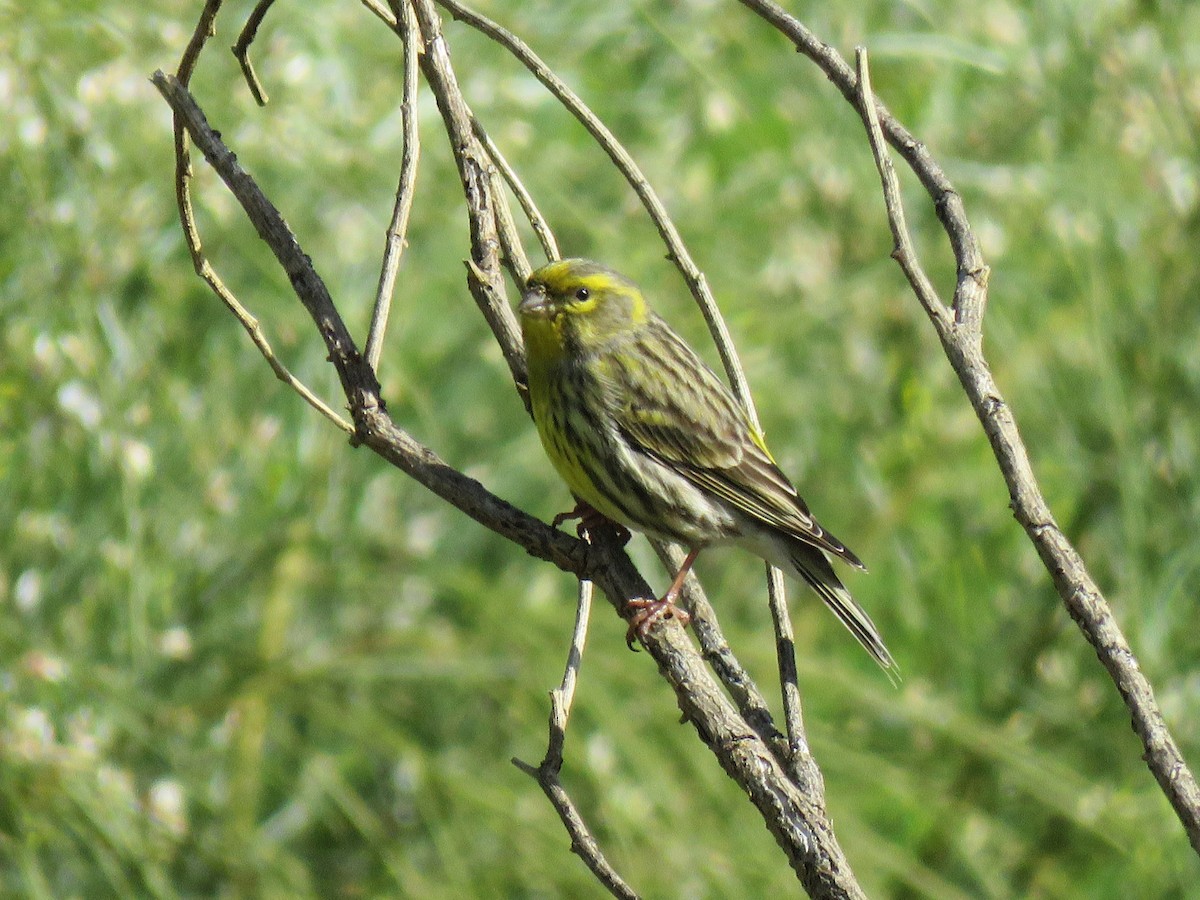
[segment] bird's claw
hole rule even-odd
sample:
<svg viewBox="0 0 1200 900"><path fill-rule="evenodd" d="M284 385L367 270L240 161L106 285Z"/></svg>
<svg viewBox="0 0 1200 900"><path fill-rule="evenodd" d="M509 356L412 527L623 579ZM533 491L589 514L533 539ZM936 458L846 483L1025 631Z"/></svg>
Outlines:
<svg viewBox="0 0 1200 900"><path fill-rule="evenodd" d="M674 597L667 596L660 599L632 599L627 602L627 606L638 611L630 618L626 636L626 643L631 651L638 651L634 644L636 639L643 639L652 625L662 619L675 618L683 628L690 624L690 615L683 609L676 605Z"/></svg>
<svg viewBox="0 0 1200 900"><path fill-rule="evenodd" d="M578 505L571 510L562 512L555 515L551 522L552 527L557 528L561 526L565 523L577 519L581 519L585 516Z"/></svg>
<svg viewBox="0 0 1200 900"><path fill-rule="evenodd" d="M580 501L572 510L557 514L552 520L552 527L558 528L566 522L578 519L579 523L576 529L577 536L582 540L588 539L589 532L598 527L611 526L620 545L624 546L631 538L631 533L626 527L609 519L588 504Z"/></svg>

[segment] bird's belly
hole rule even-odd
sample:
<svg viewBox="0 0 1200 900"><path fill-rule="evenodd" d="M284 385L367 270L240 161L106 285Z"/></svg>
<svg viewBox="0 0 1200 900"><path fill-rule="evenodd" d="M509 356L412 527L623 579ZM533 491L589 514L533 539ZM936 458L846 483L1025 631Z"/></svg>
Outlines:
<svg viewBox="0 0 1200 900"><path fill-rule="evenodd" d="M530 391L537 430L549 459L573 493L606 517L633 530L694 547L731 541L737 537L737 519L724 503L707 494L674 470L630 446L609 422L585 414L564 402L560 391L551 385L543 385L541 390Z"/></svg>

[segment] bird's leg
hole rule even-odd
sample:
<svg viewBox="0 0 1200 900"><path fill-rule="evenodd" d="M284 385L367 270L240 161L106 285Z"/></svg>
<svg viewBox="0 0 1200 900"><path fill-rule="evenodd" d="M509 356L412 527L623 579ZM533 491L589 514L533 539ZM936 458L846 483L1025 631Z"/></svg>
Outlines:
<svg viewBox="0 0 1200 900"><path fill-rule="evenodd" d="M577 499L576 505L572 510L557 514L552 521L552 527L556 528L568 521L579 519L579 524L576 529L577 535L580 539L586 539L587 532L599 526L607 525L613 528L619 542L623 546L632 538L629 530L622 525L609 519L584 501Z"/></svg>
<svg viewBox="0 0 1200 900"><path fill-rule="evenodd" d="M696 547L688 553L667 592L660 599L633 599L628 601L628 606L639 611L630 618L626 638L627 644L632 650L635 638L643 637L650 626L660 619L671 617L677 618L681 626L686 627L690 621L690 615L675 603L683 584L701 549Z"/></svg>

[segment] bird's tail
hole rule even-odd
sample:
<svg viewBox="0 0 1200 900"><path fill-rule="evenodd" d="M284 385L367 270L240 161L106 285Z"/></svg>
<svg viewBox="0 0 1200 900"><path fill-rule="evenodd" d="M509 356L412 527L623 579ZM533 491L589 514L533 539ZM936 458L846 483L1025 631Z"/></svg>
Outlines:
<svg viewBox="0 0 1200 900"><path fill-rule="evenodd" d="M852 597L834 571L829 561L822 551L808 544L796 541L789 548L789 558L795 568L795 574L804 580L818 595L881 667L894 683L899 679L898 667L883 641L870 617Z"/></svg>

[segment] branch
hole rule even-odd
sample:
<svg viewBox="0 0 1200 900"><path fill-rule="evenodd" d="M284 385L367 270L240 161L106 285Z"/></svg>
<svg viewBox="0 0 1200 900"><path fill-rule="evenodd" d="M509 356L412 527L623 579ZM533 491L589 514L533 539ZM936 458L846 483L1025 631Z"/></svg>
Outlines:
<svg viewBox="0 0 1200 900"><path fill-rule="evenodd" d="M353 434L353 425L332 409L288 370L275 354L257 320L240 302L224 283L205 256L196 223L190 188L192 172L187 132L176 115L173 129L176 161L175 188L181 226L195 270L237 319L279 379L290 387L315 409L345 432ZM186 87L207 39L213 35L215 17L221 5L221 0L208 0L179 64L179 83Z"/></svg>
<svg viewBox="0 0 1200 900"><path fill-rule="evenodd" d="M252 94L259 106L265 106L269 99L249 58L249 47L256 38L258 29L275 0L259 0L248 17L237 40L231 49L240 66Z"/></svg>
<svg viewBox="0 0 1200 900"><path fill-rule="evenodd" d="M1200 854L1200 790L1164 720L1150 684L1081 557L1057 524L1041 491L1011 411L995 383L982 350L982 323L986 307L988 270L959 195L925 148L871 94L867 78L859 79L835 50L817 39L803 25L770 0L738 0L781 31L801 52L815 62L863 117L884 185L885 200L896 245L894 252L934 326L949 361L985 431L1009 490L1011 509L1041 557L1069 614L1094 648L1131 715L1133 727L1143 744L1145 761L1182 822L1193 848ZM908 238L895 181L882 139L896 148L925 187L951 244L958 267L952 319L921 272ZM859 61L865 75L864 54Z"/></svg>
<svg viewBox="0 0 1200 900"><path fill-rule="evenodd" d="M918 260L908 228L902 204L899 181L887 150L879 119L879 113L870 83L865 48L858 47L856 52L859 92L858 108L866 123L869 141L882 181L882 188L894 243L892 254L907 278L913 291L940 334L947 334L953 326L951 313L946 308Z"/></svg>
<svg viewBox="0 0 1200 900"><path fill-rule="evenodd" d="M514 170L477 120L472 121L473 128L490 156L519 203L548 260L558 260L561 256L555 238L531 195Z"/></svg>
<svg viewBox="0 0 1200 900"><path fill-rule="evenodd" d="M499 245L491 186L489 157L471 128L472 115L458 86L436 11L431 0L412 0L424 47L420 60L421 68L441 112L462 184L467 205L472 251L468 272L468 287L495 336L516 384L521 385L525 383L525 366L523 346L515 316L507 301L499 261Z"/></svg>
<svg viewBox="0 0 1200 900"><path fill-rule="evenodd" d="M537 768L515 757L512 764L536 780L558 813L572 840L571 850L580 856L602 885L615 897L633 900L638 896L608 862L559 779L564 760L563 752L569 715L573 700L587 632L593 589L592 581L580 580L576 617L566 665L560 686L550 692L551 708L547 752Z"/></svg>
<svg viewBox="0 0 1200 900"><path fill-rule="evenodd" d="M368 364L377 372L393 294L403 252L406 245L406 234L413 200L419 149L416 109L417 81L417 31L410 7L405 2L401 8L398 3L396 29L403 43L403 64L404 74L401 107L403 146L399 179L392 218L387 231L384 255L365 351Z"/></svg>
<svg viewBox="0 0 1200 900"><path fill-rule="evenodd" d="M507 165L477 119L472 118L472 129L483 145L493 163L489 173L492 195L497 201L494 206L497 232L502 252L502 263L517 286L526 284L532 272L532 266L524 249L514 215L505 198L505 177L502 170ZM518 389L524 400L528 401L524 385L519 384ZM512 180L524 190L515 173L509 168Z"/></svg>
<svg viewBox="0 0 1200 900"><path fill-rule="evenodd" d="M1143 743L1145 760L1176 812L1194 849L1200 854L1200 790L1163 718L1150 685L1108 605L1081 558L1055 520L1035 478L1027 452L1012 415L992 377L982 351L982 320L986 301L987 269L980 256L976 267L959 258L959 285L955 297L956 323L952 329L938 328L943 346L985 430L1009 489L1014 516L1026 531L1047 568L1068 611L1098 655L1131 714L1134 729ZM894 234L900 234L894 254L907 274L912 271L922 275L906 232L894 172L890 173L893 187L884 193ZM857 51L862 97L869 132L875 109L866 68L866 53L861 48ZM978 248L962 211L947 209L948 229L971 239L964 243ZM878 136L871 142L878 162L887 152ZM886 188L889 166L878 163ZM877 136L881 130L877 119L873 127Z"/></svg>

